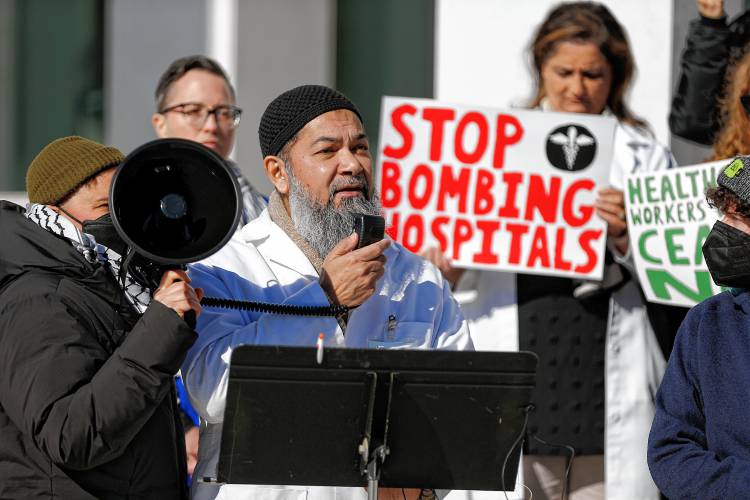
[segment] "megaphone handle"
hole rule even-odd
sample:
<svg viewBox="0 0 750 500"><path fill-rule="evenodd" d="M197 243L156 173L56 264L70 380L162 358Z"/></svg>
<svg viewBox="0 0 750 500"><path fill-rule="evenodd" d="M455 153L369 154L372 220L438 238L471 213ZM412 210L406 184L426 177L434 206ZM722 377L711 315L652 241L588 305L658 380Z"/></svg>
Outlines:
<svg viewBox="0 0 750 500"><path fill-rule="evenodd" d="M183 314L183 319L185 322L191 329L195 330L196 324L196 314L194 310L189 310Z"/></svg>
<svg viewBox="0 0 750 500"><path fill-rule="evenodd" d="M194 310L189 310L183 314L183 319L188 326L195 331L196 323L196 314ZM187 270L187 266L183 264L184 265L174 266L173 269ZM175 280L178 281L183 281L181 280Z"/></svg>

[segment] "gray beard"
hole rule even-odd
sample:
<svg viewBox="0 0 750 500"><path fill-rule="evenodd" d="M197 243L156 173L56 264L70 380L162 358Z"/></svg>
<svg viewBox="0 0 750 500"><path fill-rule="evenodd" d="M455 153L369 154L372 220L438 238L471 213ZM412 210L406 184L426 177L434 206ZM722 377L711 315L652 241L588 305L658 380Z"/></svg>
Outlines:
<svg viewBox="0 0 750 500"><path fill-rule="evenodd" d="M338 208L333 206L333 199L335 190L342 185L351 184L360 184L364 186L364 193L369 192L369 187L363 175L332 183L329 190L329 200L327 204L322 204L311 196L292 174L292 165L287 161L287 173L290 183L290 193L289 197L291 217L294 226L298 233L306 240L323 260L337 244L352 233L355 218L355 214L381 215L381 206L378 194L374 192L370 200L363 196L343 198Z"/></svg>

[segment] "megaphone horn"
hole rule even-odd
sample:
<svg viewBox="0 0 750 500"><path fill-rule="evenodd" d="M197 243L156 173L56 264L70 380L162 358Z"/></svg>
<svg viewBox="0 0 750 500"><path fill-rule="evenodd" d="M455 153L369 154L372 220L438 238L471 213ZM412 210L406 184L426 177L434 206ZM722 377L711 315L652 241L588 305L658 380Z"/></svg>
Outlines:
<svg viewBox="0 0 750 500"><path fill-rule="evenodd" d="M158 139L138 147L125 158L114 175L110 191L110 211L115 227L127 244L138 254L156 263L169 266L178 266L204 259L217 251L230 239L238 223L242 209L239 185L234 175L222 159L213 151L196 142L180 139Z"/></svg>

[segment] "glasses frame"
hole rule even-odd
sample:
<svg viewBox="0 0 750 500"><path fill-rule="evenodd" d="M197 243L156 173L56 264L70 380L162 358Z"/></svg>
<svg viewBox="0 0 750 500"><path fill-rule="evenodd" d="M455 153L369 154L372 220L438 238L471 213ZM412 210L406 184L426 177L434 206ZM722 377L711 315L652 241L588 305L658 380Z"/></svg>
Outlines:
<svg viewBox="0 0 750 500"><path fill-rule="evenodd" d="M188 113L180 109L186 106L198 106L206 110L205 116L201 123L193 126L198 130L201 129L205 124L209 116L213 115L217 126L221 126L221 122L218 117L217 112L227 109L231 110L235 115L234 119L230 122L230 129L233 130L239 126L243 109L234 105L220 105L210 108L201 103L191 102L186 102L167 107L157 112L160 114L165 114L171 112L175 112L179 113L185 118L188 123L187 118Z"/></svg>

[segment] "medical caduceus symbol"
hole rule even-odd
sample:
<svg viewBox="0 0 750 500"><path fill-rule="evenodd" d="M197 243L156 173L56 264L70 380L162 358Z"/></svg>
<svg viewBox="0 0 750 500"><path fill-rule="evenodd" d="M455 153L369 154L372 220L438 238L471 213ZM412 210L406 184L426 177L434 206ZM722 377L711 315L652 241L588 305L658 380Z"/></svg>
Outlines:
<svg viewBox="0 0 750 500"><path fill-rule="evenodd" d="M578 153L581 147L591 146L595 144L594 138L583 133L579 135L578 130L573 126L569 126L567 130L567 135L560 132L554 134L550 137L550 141L562 147L565 157L566 164L569 170L573 170Z"/></svg>

